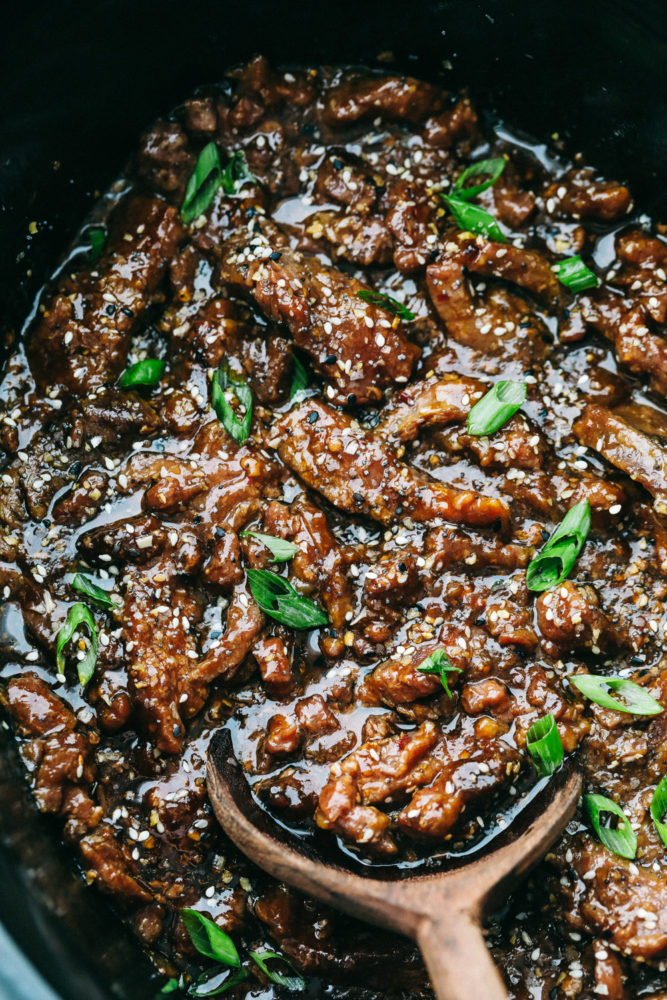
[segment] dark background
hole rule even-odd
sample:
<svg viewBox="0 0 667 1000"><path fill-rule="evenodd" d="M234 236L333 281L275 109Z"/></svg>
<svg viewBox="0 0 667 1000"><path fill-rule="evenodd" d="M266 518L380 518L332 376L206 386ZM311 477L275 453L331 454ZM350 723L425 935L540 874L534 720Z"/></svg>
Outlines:
<svg viewBox="0 0 667 1000"><path fill-rule="evenodd" d="M100 191L113 180L144 127L199 85L219 80L226 67L259 51L280 63L347 62L373 64L378 53L393 50L399 68L434 78L448 60L445 78L453 87L466 84L481 104L497 111L509 124L545 141L557 131L571 153L579 150L607 175L630 182L640 208L667 220L664 161L667 153L667 36L664 26L664 3L653 0L439 0L330 0L69 0L14 3L4 9L0 45L0 330L20 326L38 289ZM37 968L66 1000L148 997L152 992L148 968L100 897L86 890L72 873L72 860L56 843L57 828L35 814L8 739L0 740L0 918ZM50 989L35 984L9 936L0 936L0 996L13 1000L54 1000Z"/></svg>

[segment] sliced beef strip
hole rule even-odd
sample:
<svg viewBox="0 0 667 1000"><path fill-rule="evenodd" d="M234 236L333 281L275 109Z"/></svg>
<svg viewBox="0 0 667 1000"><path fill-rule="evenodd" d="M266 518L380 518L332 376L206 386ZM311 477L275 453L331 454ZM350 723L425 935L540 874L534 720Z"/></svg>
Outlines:
<svg viewBox="0 0 667 1000"><path fill-rule="evenodd" d="M362 160L352 156L344 150L333 148L322 161L317 173L315 191L324 202L335 202L362 213L368 212L376 201L379 185L375 178L367 172Z"/></svg>
<svg viewBox="0 0 667 1000"><path fill-rule="evenodd" d="M667 435L667 419L662 412L649 406L637 404L619 407L612 410L590 403L585 409L580 420L574 426L574 432L583 444L603 455L605 459L645 487L655 500L656 508L663 513L667 511L667 452L664 445Z"/></svg>
<svg viewBox="0 0 667 1000"><path fill-rule="evenodd" d="M153 188L164 194L174 194L181 201L184 195L187 182L194 169L197 155L191 147L186 133L178 121L159 120L142 136L136 158L137 172Z"/></svg>
<svg viewBox="0 0 667 1000"><path fill-rule="evenodd" d="M183 229L176 210L160 199L134 196L122 203L112 217L107 245L99 261L73 278L67 278L52 299L48 302L31 335L29 346L29 357L38 382L51 391L59 385L74 396L84 395L116 378L125 366L132 329L155 297L161 280L183 236ZM46 357L50 359L49 365L43 364Z"/></svg>
<svg viewBox="0 0 667 1000"><path fill-rule="evenodd" d="M326 515L305 498L298 498L289 508L276 501L269 504L264 515L264 527L266 532L294 542L300 549L291 562L291 570L295 577L310 588L315 587L328 612L334 628L341 629L353 616L354 606L352 589L347 579L343 554L328 525Z"/></svg>
<svg viewBox="0 0 667 1000"><path fill-rule="evenodd" d="M426 120L420 134L424 145L439 150L448 150L455 147L462 155L470 151L481 135L477 113L468 97L464 97L457 100L451 108L433 115Z"/></svg>
<svg viewBox="0 0 667 1000"><path fill-rule="evenodd" d="M316 257L274 250L268 245L251 253L246 246L232 242L224 255L222 274L224 280L247 291L273 322L285 324L293 336L295 345L308 354L316 371L328 382L327 397L337 403L365 403L381 399L384 389L393 384L407 382L420 350L408 341L398 321L390 321L385 311L360 299L356 293L368 289L361 282L321 263Z"/></svg>
<svg viewBox="0 0 667 1000"><path fill-rule="evenodd" d="M595 590L589 586L576 586L571 580L566 580L556 588L540 595L536 603L538 627L543 636L553 644L555 654L576 649L587 650L598 653L612 649L622 649L628 645L628 639L614 624L599 606L599 601Z"/></svg>
<svg viewBox="0 0 667 1000"><path fill-rule="evenodd" d="M569 324L561 334L566 339L576 339L582 337L588 327L595 329L613 344L619 362L632 373L648 376L650 387L662 397L667 393L667 340L661 333L654 330L654 324L644 304L635 304L606 288L594 296L583 295L580 303L573 309Z"/></svg>
<svg viewBox="0 0 667 1000"><path fill-rule="evenodd" d="M199 606L184 588L159 586L154 580L156 573L152 573L153 580L148 576L132 575L126 589L123 616L123 637L128 663L129 693L143 723L159 750L171 753L179 753L183 744L184 729L180 713L180 699L183 692L183 681L193 661L200 657L194 637L186 626L186 621L196 622L200 614Z"/></svg>
<svg viewBox="0 0 667 1000"><path fill-rule="evenodd" d="M409 516L418 521L429 521L436 517L474 525L508 523L509 510L502 500L483 496L472 491L459 490L431 481L397 460L390 449L377 436L363 432L354 420L313 399L295 407L272 428L272 437L281 459L311 487L321 493L335 506L350 513L368 516L383 524L390 524L394 519Z"/></svg>
<svg viewBox="0 0 667 1000"><path fill-rule="evenodd" d="M441 107L443 99L441 91L429 84L409 77L386 77L345 80L326 93L322 117L325 123L332 127L342 127L366 118L378 116L391 120L417 122Z"/></svg>
<svg viewBox="0 0 667 1000"><path fill-rule="evenodd" d="M548 335L544 324L523 299L501 287L494 287L478 297L471 291L467 277L468 272L499 276L518 284L539 297L553 301L558 290L553 287L556 280L547 263L539 254L500 244L492 244L480 237L473 241L468 234L460 233L454 238L446 241L442 258L426 268L428 290L435 309L445 324L448 333L457 341L485 354L504 354L511 350L515 357L532 363L545 354ZM533 258L539 258L540 266L532 269Z"/></svg>
<svg viewBox="0 0 667 1000"><path fill-rule="evenodd" d="M581 837L571 845L571 866L576 878L561 891L565 897L565 913L573 924L592 933L602 934L620 951L637 959L664 959L667 954L667 911L665 904L667 889L664 875L619 857L587 837Z"/></svg>
<svg viewBox="0 0 667 1000"><path fill-rule="evenodd" d="M544 195L545 203L549 214L570 217L577 219L590 219L601 222L615 222L626 216L631 210L633 203L629 190L618 182L598 180L594 171L588 168L570 170L558 180L547 186Z"/></svg>
<svg viewBox="0 0 667 1000"><path fill-rule="evenodd" d="M334 257L365 267L376 265L385 266L391 263L394 250L392 235L382 217L378 215L363 215L357 212L343 213L332 211L323 211L315 213L309 217L306 232L315 242L325 239L332 249Z"/></svg>
<svg viewBox="0 0 667 1000"><path fill-rule="evenodd" d="M667 244L657 237L648 234L642 230L632 229L622 233L616 238L615 245L617 262L608 278L614 286L620 286L632 300L641 302L651 319L658 324L663 324L667 319Z"/></svg>
<svg viewBox="0 0 667 1000"><path fill-rule="evenodd" d="M420 270L430 259L436 248L438 237L438 205L428 185L397 179L389 184L382 204L387 206L386 225L394 241L394 264L399 271L409 273Z"/></svg>
<svg viewBox="0 0 667 1000"><path fill-rule="evenodd" d="M383 408L377 432L386 438L409 442L415 438L422 427L441 426L450 423L461 423L465 421L471 408L487 392L487 387L477 379L451 374L440 379L432 377L396 391L389 403Z"/></svg>
<svg viewBox="0 0 667 1000"><path fill-rule="evenodd" d="M437 432L434 436L434 442L446 452L455 455L463 451L474 455L482 467L535 470L542 468L547 450L547 443L543 435L525 415L520 413L511 418L504 426L490 436L479 436L468 433L465 427L460 429L453 427Z"/></svg>
<svg viewBox="0 0 667 1000"><path fill-rule="evenodd" d="M146 436L156 431L160 424L159 418L153 406L137 392L113 388L104 388L78 402L71 415L72 423L71 437L73 447L79 447L92 438L97 438L106 443L114 443L127 436Z"/></svg>
<svg viewBox="0 0 667 1000"><path fill-rule="evenodd" d="M0 697L4 705L13 718L21 735L35 737L44 737L71 731L76 727L76 718L72 710L51 689L47 683L34 673L29 672L10 679Z"/></svg>

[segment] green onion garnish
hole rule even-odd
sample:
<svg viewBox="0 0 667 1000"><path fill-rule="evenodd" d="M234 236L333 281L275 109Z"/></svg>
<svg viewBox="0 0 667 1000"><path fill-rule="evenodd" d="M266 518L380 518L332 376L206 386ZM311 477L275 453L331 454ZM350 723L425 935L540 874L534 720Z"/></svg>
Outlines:
<svg viewBox="0 0 667 1000"><path fill-rule="evenodd" d="M83 687L89 682L93 675L97 657L98 641L95 623L91 613L87 606L82 603L75 603L69 610L66 621L58 633L56 648L56 659L59 672L63 675L65 666L64 661L63 649L82 625L89 630L90 644L82 658L77 658L77 670L80 683Z"/></svg>
<svg viewBox="0 0 667 1000"><path fill-rule="evenodd" d="M308 373L306 368L300 359L295 355L293 355L293 372L290 390L290 400L294 400L297 396L307 388L309 379Z"/></svg>
<svg viewBox="0 0 667 1000"><path fill-rule="evenodd" d="M507 380L503 380L498 382L473 406L468 415L467 422L467 431L474 436L484 436L492 434L498 430L519 410L526 400L526 385L522 382Z"/></svg>
<svg viewBox="0 0 667 1000"><path fill-rule="evenodd" d="M665 776L659 782L653 794L650 806L650 811L654 824L665 847L667 847L667 824L665 821L665 815L667 812L667 776Z"/></svg>
<svg viewBox="0 0 667 1000"><path fill-rule="evenodd" d="M428 674L438 675L447 695L451 700L452 694L448 684L447 674L455 672L462 673L461 668L454 667L444 649L441 648L436 650L426 658L418 668L418 671Z"/></svg>
<svg viewBox="0 0 667 1000"><path fill-rule="evenodd" d="M166 365L165 360L151 359L147 359L138 362L127 368L121 375L118 380L118 385L123 388L128 388L136 386L146 386L153 387L158 384Z"/></svg>
<svg viewBox="0 0 667 1000"><path fill-rule="evenodd" d="M166 982L160 990L158 995L167 995L175 991L179 988L179 981L176 977L172 977Z"/></svg>
<svg viewBox="0 0 667 1000"><path fill-rule="evenodd" d="M478 206L470 204L462 198L455 196L447 196L443 194L441 196L449 208L456 222L460 229L476 233L501 242L508 242L494 217L482 208Z"/></svg>
<svg viewBox="0 0 667 1000"><path fill-rule="evenodd" d="M83 574L76 572L70 584L73 589L89 598L104 608L113 609L118 607L121 602L120 598L116 595L110 594Z"/></svg>
<svg viewBox="0 0 667 1000"><path fill-rule="evenodd" d="M356 292L358 298L368 303L379 307L393 314L398 316L403 320L409 322L415 320L415 314L393 297L385 294L370 290L363 289Z"/></svg>
<svg viewBox="0 0 667 1000"><path fill-rule="evenodd" d="M554 265L553 269L559 281L574 293L597 286L598 278L587 266L578 254Z"/></svg>
<svg viewBox="0 0 667 1000"><path fill-rule="evenodd" d="M473 164L465 169L455 182L454 189L457 198L467 201L475 197L493 185L505 169L506 161L504 157L493 157ZM487 176L487 180L475 185L464 187L465 181L472 177L477 177L482 175Z"/></svg>
<svg viewBox="0 0 667 1000"><path fill-rule="evenodd" d="M284 956L271 951L265 951L261 953L249 951L251 957L270 980L277 985L293 991L304 991L306 988L306 981L293 967ZM290 971L286 974L278 971L272 971L267 966L268 960L278 961L284 963Z"/></svg>
<svg viewBox="0 0 667 1000"><path fill-rule="evenodd" d="M570 572L583 547L590 528L591 520L589 500L584 499L569 509L562 522L557 527L539 554L532 559L526 570L526 584L530 591L541 592L560 584Z"/></svg>
<svg viewBox="0 0 667 1000"><path fill-rule="evenodd" d="M226 194L230 195L234 195L239 192L246 182L256 182L257 178L252 174L248 167L245 155L241 149L232 154L226 167L222 179L222 185Z"/></svg>
<svg viewBox="0 0 667 1000"><path fill-rule="evenodd" d="M247 383L232 373L227 366L220 366L216 371L213 377L212 388L212 405L218 417L227 431L237 443L242 444L249 436L252 417L252 393ZM233 394L244 409L244 414L240 420L232 406L228 394Z"/></svg>
<svg viewBox="0 0 667 1000"><path fill-rule="evenodd" d="M547 776L555 772L562 762L564 755L563 745L552 713L549 713L531 725L526 736L526 746L541 776Z"/></svg>
<svg viewBox="0 0 667 1000"><path fill-rule="evenodd" d="M222 969L217 968L212 971L203 974L187 990L188 996L199 998L217 996L222 994L245 980L249 973L244 969Z"/></svg>
<svg viewBox="0 0 667 1000"><path fill-rule="evenodd" d="M602 844L618 856L631 860L635 858L637 847L637 838L626 815L618 804L612 800L604 796L596 794L586 794L583 799L584 807L588 813L593 826ZM617 817L621 822L615 829L601 825L601 818L602 814L610 814Z"/></svg>
<svg viewBox="0 0 667 1000"><path fill-rule="evenodd" d="M241 962L238 951L231 938L209 918L197 910L187 908L180 911L183 922L193 944L202 955L220 962L225 965L235 968L240 968Z"/></svg>
<svg viewBox="0 0 667 1000"><path fill-rule="evenodd" d="M90 226L86 232L86 236L89 243L88 257L91 262L95 262L100 257L105 245L107 236L105 228L101 226Z"/></svg>
<svg viewBox="0 0 667 1000"><path fill-rule="evenodd" d="M247 569L247 575L253 597L261 609L271 617L283 624L296 629L308 629L322 626L328 623L328 616L318 605L299 595L287 580L268 570Z"/></svg>
<svg viewBox="0 0 667 1000"><path fill-rule="evenodd" d="M605 708L630 714L642 716L652 716L662 713L663 707L643 688L633 681L619 677L611 677L588 674L569 676L569 681L583 694L590 700ZM618 692L620 698L614 697L609 691Z"/></svg>
<svg viewBox="0 0 667 1000"><path fill-rule="evenodd" d="M223 174L219 154L215 142L210 142L203 149L199 155L195 168L188 181L183 204L181 210L181 216L186 225L204 213L210 204L223 180Z"/></svg>
<svg viewBox="0 0 667 1000"><path fill-rule="evenodd" d="M273 556L274 562L285 562L294 557L297 553L301 551L299 546L287 540L274 536L250 530L240 532L242 537L251 537L256 539L269 549Z"/></svg>

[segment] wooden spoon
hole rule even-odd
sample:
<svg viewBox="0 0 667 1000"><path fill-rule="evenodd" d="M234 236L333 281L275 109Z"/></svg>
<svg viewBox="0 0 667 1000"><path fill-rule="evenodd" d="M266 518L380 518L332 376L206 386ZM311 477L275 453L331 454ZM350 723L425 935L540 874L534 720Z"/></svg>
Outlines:
<svg viewBox="0 0 667 1000"><path fill-rule="evenodd" d="M247 780L235 757L229 732L223 729L213 736L208 754L207 773L208 794L221 827L243 853L272 876L351 915L414 938L419 945L438 1000L507 1000L507 990L486 946L481 925L484 914L503 899L511 889L547 851L573 815L581 790L581 778L570 759L553 777L539 781L507 827L476 852L443 862L442 871L423 873L387 866L346 866L343 853L335 848L331 856L320 851L310 838L301 839L272 819L253 799Z"/></svg>

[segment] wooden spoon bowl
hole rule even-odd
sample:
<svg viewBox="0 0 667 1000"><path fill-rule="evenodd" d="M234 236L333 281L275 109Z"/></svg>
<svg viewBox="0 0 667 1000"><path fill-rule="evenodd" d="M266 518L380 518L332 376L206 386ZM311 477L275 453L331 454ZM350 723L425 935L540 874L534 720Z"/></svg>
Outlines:
<svg viewBox="0 0 667 1000"><path fill-rule="evenodd" d="M343 853L325 857L309 839L300 839L271 818L257 803L234 754L230 733L224 728L214 735L208 752L207 773L208 793L221 828L245 855L273 877L358 918L412 937L419 944L438 1000L507 1000L507 990L486 946L482 930L484 914L499 903L557 839L574 812L581 792L581 778L571 758L557 773L538 782L511 823L476 852L446 861L440 871L421 872L389 866L369 867L346 865Z"/></svg>

